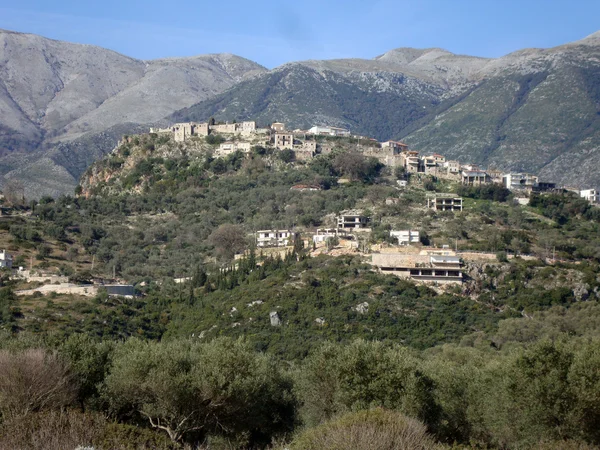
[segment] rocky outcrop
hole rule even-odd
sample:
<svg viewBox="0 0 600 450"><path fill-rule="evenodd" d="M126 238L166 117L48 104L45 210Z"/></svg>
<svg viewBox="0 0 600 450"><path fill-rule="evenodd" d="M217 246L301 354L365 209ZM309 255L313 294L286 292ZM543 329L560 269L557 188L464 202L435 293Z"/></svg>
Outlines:
<svg viewBox="0 0 600 450"><path fill-rule="evenodd" d="M271 326L281 326L282 322L280 317L277 311L271 311L269 315L270 321Z"/></svg>

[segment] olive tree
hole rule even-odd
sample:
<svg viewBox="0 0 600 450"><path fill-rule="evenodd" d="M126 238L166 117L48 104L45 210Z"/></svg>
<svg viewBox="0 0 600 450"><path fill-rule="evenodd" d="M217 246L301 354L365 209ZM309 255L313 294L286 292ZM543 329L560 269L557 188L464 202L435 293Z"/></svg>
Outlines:
<svg viewBox="0 0 600 450"><path fill-rule="evenodd" d="M334 168L340 173L354 180L361 181L370 181L376 176L381 167L377 160L373 158L367 158L363 155L355 151L348 152L340 152L334 157L333 164Z"/></svg>
<svg viewBox="0 0 600 450"><path fill-rule="evenodd" d="M145 342L131 339L115 351L112 369L105 382L107 397L114 411L126 414L137 412L148 420L152 427L165 431L174 442L183 442L187 436L200 435L217 435L238 438L243 435L250 441L263 439L268 442L273 434L290 430L294 420L294 402L291 393L291 383L281 373L269 357L254 352L242 341L222 338L209 343L201 343L189 341Z"/></svg>
<svg viewBox="0 0 600 450"><path fill-rule="evenodd" d="M247 246L244 229L240 226L231 224L221 224L209 237L209 241L215 248L217 254L222 258L226 260L232 260L235 254L244 250Z"/></svg>
<svg viewBox="0 0 600 450"><path fill-rule="evenodd" d="M344 412L379 407L394 409L421 420L430 426L436 426L439 414L438 407L433 397L433 386L431 380L423 374L419 367L419 362L408 349L400 346L358 340L349 345L325 344L307 358L298 374L298 397L301 402L303 419L309 424L317 424Z"/></svg>

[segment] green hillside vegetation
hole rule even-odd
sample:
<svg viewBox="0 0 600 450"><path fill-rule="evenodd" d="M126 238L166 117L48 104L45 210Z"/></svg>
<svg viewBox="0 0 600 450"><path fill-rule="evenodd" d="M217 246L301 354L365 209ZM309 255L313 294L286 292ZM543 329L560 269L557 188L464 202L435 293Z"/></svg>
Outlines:
<svg viewBox="0 0 600 450"><path fill-rule="evenodd" d="M16 291L41 285L0 276L0 448L67 448L90 444L99 449L132 448L314 448L338 441L345 448L368 448L376 435L382 445L416 448L593 448L600 445L598 405L600 252L600 211L572 194L535 195L528 206L518 206L501 186L467 188L425 177L414 177L406 189L397 188L397 173L355 153L352 140L336 139L334 152L306 162L289 160L270 147L254 147L250 155L212 156L218 142L199 139L182 145L156 135L129 136L116 151L87 170L76 197L47 198L25 205L8 207L0 220L0 244L15 255L15 264L60 273L81 284L97 277L132 282L140 295L132 299L109 297L103 289L94 297L58 294L19 296ZM373 271L364 252L337 247L321 253L299 238L283 251L254 248L255 230L292 228L306 236L317 227L330 227L335 214L350 208L362 209L372 220L372 233L358 243L363 251L390 244L389 229L419 229L423 242L497 254L497 258L466 262L466 283L446 289L423 285ZM435 212L424 208L427 192L456 192L466 198L463 213ZM289 188L297 184L319 185L321 190L300 192Z"/></svg>

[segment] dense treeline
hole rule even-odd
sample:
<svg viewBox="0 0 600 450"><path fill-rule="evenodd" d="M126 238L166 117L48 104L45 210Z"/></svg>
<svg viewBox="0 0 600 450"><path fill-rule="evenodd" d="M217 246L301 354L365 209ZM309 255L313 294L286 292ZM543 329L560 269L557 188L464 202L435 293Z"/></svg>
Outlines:
<svg viewBox="0 0 600 450"><path fill-rule="evenodd" d="M487 184L475 186L470 186L462 185L458 187L457 194L464 197L486 200L492 200L498 202L503 202L507 201L511 193L510 190L499 184Z"/></svg>
<svg viewBox="0 0 600 450"><path fill-rule="evenodd" d="M345 426L352 428L357 443L368 430L358 427L349 412L373 411L360 416L364 427L385 423L381 439L407 439L406 433L439 446L459 444L496 448L533 448L543 442L546 448L562 449L569 445L600 445L600 411L598 407L600 360L600 342L596 338L583 340L565 337L503 348L446 345L419 353L398 344L358 340L346 345L327 343L315 349L303 361L291 366L255 351L244 341L221 338L208 342L187 339L148 343L134 338L122 343L99 342L78 334L48 349L27 341L5 342L0 353L0 445L3 449L18 442L17 448L38 448L45 433L53 433L51 448L90 444L102 448L179 448L184 444L209 448L263 448L288 442L294 448L312 448L331 433L342 433Z"/></svg>
<svg viewBox="0 0 600 450"><path fill-rule="evenodd" d="M533 195L530 202L531 206L537 208L546 216L551 218L561 224L565 224L570 220L576 217L580 217L586 220L600 222L600 209L593 206L586 200L570 193L565 194Z"/></svg>

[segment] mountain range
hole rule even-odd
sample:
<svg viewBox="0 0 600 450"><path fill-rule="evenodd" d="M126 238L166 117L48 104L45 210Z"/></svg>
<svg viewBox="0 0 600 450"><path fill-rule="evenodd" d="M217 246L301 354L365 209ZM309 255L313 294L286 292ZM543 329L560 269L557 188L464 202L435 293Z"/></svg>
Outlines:
<svg viewBox="0 0 600 450"><path fill-rule="evenodd" d="M25 184L27 196L70 192L87 166L113 148L121 134L145 131L149 125L178 121L215 119L226 120L252 119L264 124L280 120L297 129L319 124L345 126L355 133L383 140L400 138L416 150L506 170L532 171L549 181L578 186L600 187L600 144L600 31L579 41L548 49L525 49L494 59L457 55L441 49L397 48L375 58L292 62L270 70L238 56L224 54L142 61L98 47L60 42L29 34L0 31L0 175L3 181L17 178Z"/></svg>

